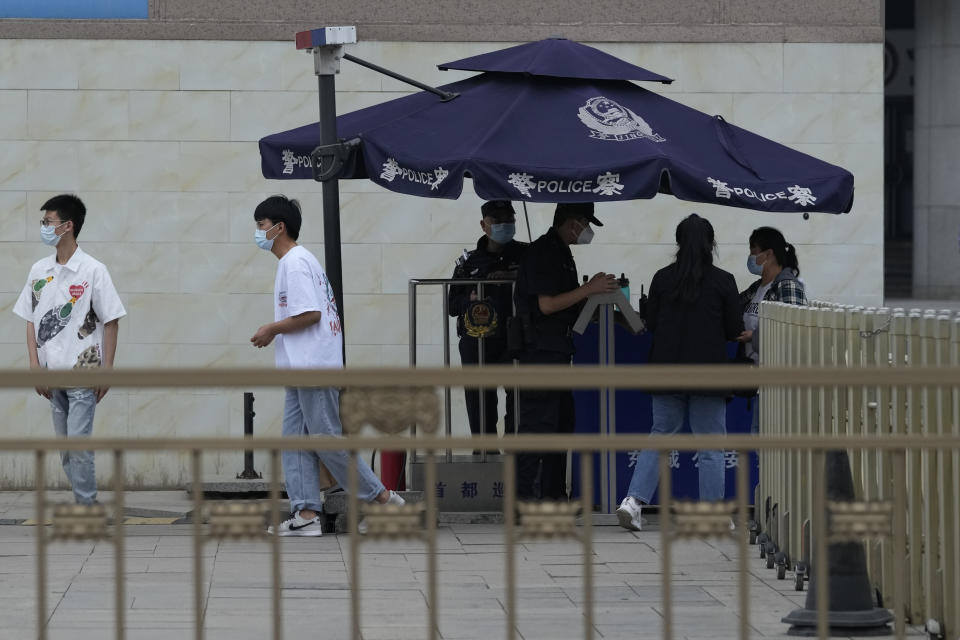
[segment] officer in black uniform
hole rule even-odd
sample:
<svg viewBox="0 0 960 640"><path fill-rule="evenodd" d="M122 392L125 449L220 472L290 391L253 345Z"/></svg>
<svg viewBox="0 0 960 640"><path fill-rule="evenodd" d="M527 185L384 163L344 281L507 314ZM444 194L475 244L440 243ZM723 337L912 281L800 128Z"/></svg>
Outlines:
<svg viewBox="0 0 960 640"><path fill-rule="evenodd" d="M577 270L569 245L574 244L590 244L594 234L591 225L603 226L595 216L593 203L562 203L557 205L552 227L529 246L520 267L515 295L517 314L523 328L523 350L520 360L521 364L570 364L574 350L572 330L587 296L618 290L618 282L613 274L597 273L586 283L580 284ZM531 389L520 392L520 433L573 433L575 426L573 391L567 389L537 390ZM554 452L521 452L517 457L517 494L520 499L566 500L566 454ZM540 473L540 490L538 496L535 486L538 469Z"/></svg>
<svg viewBox="0 0 960 640"><path fill-rule="evenodd" d="M502 364L510 360L507 354L506 327L507 318L513 315L512 286L504 285L484 285L484 300L479 301L477 286L451 286L448 298L449 315L457 317L457 328L461 361L465 366L479 363L479 347L483 345L484 364ZM484 279L515 279L521 257L529 245L513 239L515 231L515 212L510 201L488 201L483 204L481 225L484 235L479 239L475 250L464 253L456 262L453 278ZM485 425L480 425L480 391L475 388L465 388L466 408L471 431L475 436L482 433L497 436L497 389L486 389L483 395L485 404L484 415ZM507 433L512 433L514 428L514 388L507 388L506 393L505 428Z"/></svg>

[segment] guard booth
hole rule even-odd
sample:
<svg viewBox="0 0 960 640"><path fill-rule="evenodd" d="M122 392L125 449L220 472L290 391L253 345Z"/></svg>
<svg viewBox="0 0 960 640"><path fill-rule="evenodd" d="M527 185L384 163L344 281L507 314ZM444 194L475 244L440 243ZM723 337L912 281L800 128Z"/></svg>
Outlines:
<svg viewBox="0 0 960 640"><path fill-rule="evenodd" d="M643 322L621 290L588 298L574 327L574 365L645 364L650 349L651 336L643 331ZM447 449L437 467L437 484L431 488L425 486L425 465L415 449L408 453L406 475L408 488L435 492L442 512L503 512L503 459L498 455L459 453ZM650 395L641 390L575 390L576 416L576 434L650 433L652 424ZM513 284L511 280L437 279L410 279L409 285L410 367L417 366L418 292L428 289L440 290L442 302L439 309L430 309L429 313L442 313L442 346L443 366L450 367L451 338L448 293L452 285L478 286L478 297L483 298L483 287L498 284ZM602 514L612 514L627 491L639 451L623 451L594 454L594 512ZM698 462L696 452L673 452L670 459L674 498L698 499ZM727 433L749 433L756 402L734 397L727 405ZM736 470L739 464L750 464L750 500L758 479L757 454L745 458L735 451L725 451L727 496L731 499L735 493ZM452 389L444 388L442 432L451 436L455 424L466 424L466 415L454 416ZM572 498L580 495L579 454L575 454L568 467L568 482ZM518 394L514 393L516 423L519 419ZM480 424L484 423L485 405L480 402ZM614 322L619 311L621 322ZM731 345L731 359L736 346ZM485 366L482 357L478 366Z"/></svg>

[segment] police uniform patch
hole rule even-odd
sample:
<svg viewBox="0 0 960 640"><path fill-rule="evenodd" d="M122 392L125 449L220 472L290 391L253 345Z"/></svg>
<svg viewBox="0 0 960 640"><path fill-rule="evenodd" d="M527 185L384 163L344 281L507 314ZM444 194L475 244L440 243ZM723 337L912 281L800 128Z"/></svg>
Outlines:
<svg viewBox="0 0 960 640"><path fill-rule="evenodd" d="M493 305L488 300L476 300L469 304L463 318L464 325L467 335L476 338L481 338L490 337L496 334L498 327L498 315Z"/></svg>

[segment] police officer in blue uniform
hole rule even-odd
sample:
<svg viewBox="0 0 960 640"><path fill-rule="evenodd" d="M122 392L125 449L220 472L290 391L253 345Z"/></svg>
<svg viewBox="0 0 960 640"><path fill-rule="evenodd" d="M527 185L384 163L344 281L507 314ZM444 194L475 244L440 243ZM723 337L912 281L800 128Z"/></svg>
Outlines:
<svg viewBox="0 0 960 640"><path fill-rule="evenodd" d="M586 299L591 295L616 291L619 286L613 274L597 273L588 282L580 284L570 244L590 244L594 234L591 225L604 226L595 216L593 203L560 203L556 208L552 227L530 245L521 262L515 294L517 315L523 329L523 351L519 359L522 364L570 365L574 351L572 329ZM573 391L566 389L527 389L520 392L520 433L573 433L575 426ZM566 500L566 454L554 452L523 452L517 455L517 494L520 499ZM538 471L540 476L539 491L535 490Z"/></svg>
<svg viewBox="0 0 960 640"><path fill-rule="evenodd" d="M484 299L480 301L477 286L451 286L448 297L449 314L456 317L461 361L465 366L478 364L481 345L485 364L502 364L511 360L507 353L506 320L513 315L512 286L507 284L484 286ZM525 249L530 245L515 240L515 212L510 201L487 201L481 207L481 225L484 235L478 240L476 249L464 253L456 262L453 278L474 279L514 279ZM481 394L477 388L465 388L466 409L472 434L497 435L498 401L496 389L486 389L483 394L485 424L480 425L480 410ZM514 389L509 387L506 391L505 429L508 434L514 430Z"/></svg>

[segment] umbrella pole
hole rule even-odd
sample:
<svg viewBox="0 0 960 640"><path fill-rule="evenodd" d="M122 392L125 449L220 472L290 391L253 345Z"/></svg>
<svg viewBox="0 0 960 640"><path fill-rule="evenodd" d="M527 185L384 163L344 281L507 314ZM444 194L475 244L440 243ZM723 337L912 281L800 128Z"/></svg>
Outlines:
<svg viewBox="0 0 960 640"><path fill-rule="evenodd" d="M323 210L325 270L336 299L341 331L344 330L344 307L339 202L339 179L333 178L322 183L322 202ZM335 74L339 71L340 60L343 55L343 46L319 46L312 49L315 65L315 73L318 77L320 145L329 145L337 143ZM344 365L346 363L345 348L346 341L344 331L343 350Z"/></svg>

